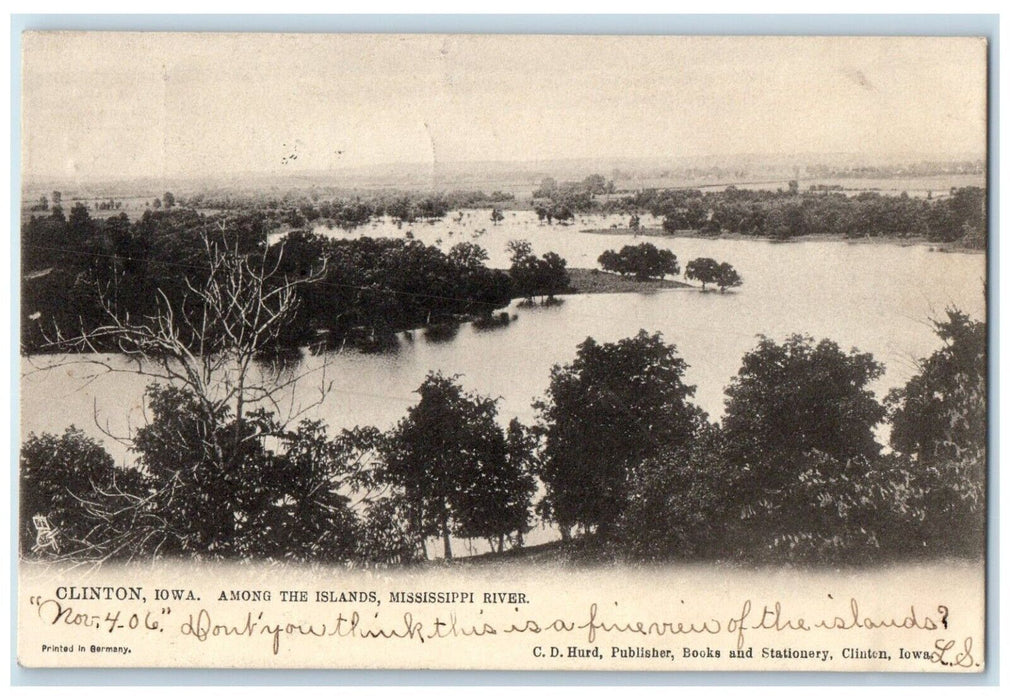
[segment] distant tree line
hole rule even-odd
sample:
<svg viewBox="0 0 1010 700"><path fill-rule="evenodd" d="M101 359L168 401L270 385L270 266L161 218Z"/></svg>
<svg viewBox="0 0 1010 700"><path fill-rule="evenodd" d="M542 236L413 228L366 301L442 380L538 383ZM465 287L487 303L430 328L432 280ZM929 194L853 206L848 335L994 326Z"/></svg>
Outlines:
<svg viewBox="0 0 1010 700"><path fill-rule="evenodd" d="M934 161L924 161L898 165L852 166L811 165L806 168L808 176L814 177L873 178L902 178L958 174L986 174L986 160L969 160L952 162Z"/></svg>
<svg viewBox="0 0 1010 700"><path fill-rule="evenodd" d="M259 211L273 223L298 228L313 224L350 229L367 224L374 218L387 216L404 223L441 219L453 211L464 209L500 206L515 200L514 194L496 190L489 194L479 190L461 190L431 193L408 191L386 191L361 193L350 196L322 193L313 189L307 192L303 190L291 190L281 194L221 192L199 192L179 199L178 204L192 209L237 212Z"/></svg>
<svg viewBox="0 0 1010 700"><path fill-rule="evenodd" d="M580 181L558 183L554 178L548 177L543 179L539 188L532 193L534 210L540 221L550 224L555 222L566 223L573 221L576 213L593 211L599 208L601 200L597 196L614 193L614 182L605 180L602 175L593 174Z"/></svg>
<svg viewBox="0 0 1010 700"><path fill-rule="evenodd" d="M580 181L569 181L558 183L554 177L545 177L538 188L533 193L533 198L551 198L568 194L585 194L591 196L614 193L615 187L612 180L608 181L601 174L592 174Z"/></svg>
<svg viewBox="0 0 1010 700"><path fill-rule="evenodd" d="M752 190L730 186L719 192L694 189L644 189L633 194L616 193L613 182L596 173L580 181L560 182L545 177L527 204L543 224L569 224L581 213L622 213L634 217L645 211L663 219L663 229L669 233L688 230L711 234L730 233L784 240L805 235L827 234L847 236L925 237L935 242L960 242L970 247L984 247L987 233L986 191L980 187L962 187L925 198L866 191L852 196L829 186L816 185L803 192L794 179L785 190ZM503 220L502 205L514 205L515 195L503 191L459 190L444 192L385 191L338 194L334 188L271 192L206 191L176 198L169 192L147 204L155 209L178 207L243 214L256 211L265 218L270 229L283 227L294 229L316 225L351 229L368 223L377 217L388 216L400 223L440 220L454 211L472 208L492 208L494 224ZM31 212L47 211L51 203L44 197L28 207ZM641 220L632 217L630 227L637 232ZM60 205L55 192L52 207Z"/></svg>
<svg viewBox="0 0 1010 700"><path fill-rule="evenodd" d="M848 236L923 236L938 242L962 240L969 245L984 246L987 228L986 199L984 190L977 187L954 188L947 197L929 199L865 192L851 197L838 192L760 191L729 187L721 192L703 192L696 190L645 190L624 200L624 206L644 209L662 218L665 231L693 230L713 234L725 232L784 239L811 234L834 234Z"/></svg>

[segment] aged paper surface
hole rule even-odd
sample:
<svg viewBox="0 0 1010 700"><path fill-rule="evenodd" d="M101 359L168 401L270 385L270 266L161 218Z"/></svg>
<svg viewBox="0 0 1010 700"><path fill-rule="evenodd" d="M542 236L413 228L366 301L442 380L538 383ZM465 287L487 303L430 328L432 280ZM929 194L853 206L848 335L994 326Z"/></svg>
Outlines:
<svg viewBox="0 0 1010 700"><path fill-rule="evenodd" d="M26 667L156 667L977 672L985 670L986 344L986 41L972 38L299 35L31 32L23 36L20 533L17 659Z"/></svg>

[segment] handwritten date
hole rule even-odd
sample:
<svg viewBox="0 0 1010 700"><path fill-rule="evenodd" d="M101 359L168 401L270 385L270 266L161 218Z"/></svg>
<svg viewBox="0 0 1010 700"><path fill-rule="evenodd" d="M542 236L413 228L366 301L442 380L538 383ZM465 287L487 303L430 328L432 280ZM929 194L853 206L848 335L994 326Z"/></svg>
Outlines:
<svg viewBox="0 0 1010 700"><path fill-rule="evenodd" d="M155 611L150 610L139 612L127 613L119 609L113 609L100 612L84 612L76 610L70 605L56 599L31 596L30 603L35 606L38 617L52 626L64 625L74 627L91 628L110 633L127 630L150 632L164 632L163 618L171 614L171 608L165 607Z"/></svg>

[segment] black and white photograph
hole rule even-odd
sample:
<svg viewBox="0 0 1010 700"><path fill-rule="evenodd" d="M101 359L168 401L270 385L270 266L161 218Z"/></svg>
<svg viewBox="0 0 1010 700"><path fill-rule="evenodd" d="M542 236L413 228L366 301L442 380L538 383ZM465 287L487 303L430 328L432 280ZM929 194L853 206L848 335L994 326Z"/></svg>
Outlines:
<svg viewBox="0 0 1010 700"><path fill-rule="evenodd" d="M981 672L985 670L989 251L987 40L969 36L674 36L97 32L32 31L22 35L18 494L19 662L28 667L100 667Z"/></svg>

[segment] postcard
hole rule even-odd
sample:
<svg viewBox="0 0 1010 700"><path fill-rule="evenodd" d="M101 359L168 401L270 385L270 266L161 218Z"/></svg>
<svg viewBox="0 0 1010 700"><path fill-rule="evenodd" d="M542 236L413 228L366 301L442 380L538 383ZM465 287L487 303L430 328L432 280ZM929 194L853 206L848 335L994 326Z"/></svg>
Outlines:
<svg viewBox="0 0 1010 700"><path fill-rule="evenodd" d="M24 667L97 667L687 671L799 671L977 673L985 669L987 450L987 40L975 37L410 35L31 31L22 36L18 660Z"/></svg>

